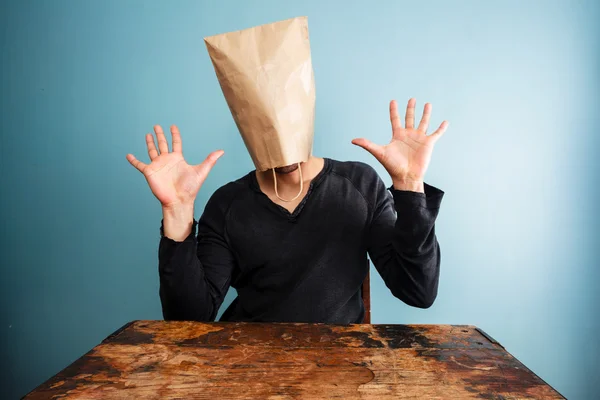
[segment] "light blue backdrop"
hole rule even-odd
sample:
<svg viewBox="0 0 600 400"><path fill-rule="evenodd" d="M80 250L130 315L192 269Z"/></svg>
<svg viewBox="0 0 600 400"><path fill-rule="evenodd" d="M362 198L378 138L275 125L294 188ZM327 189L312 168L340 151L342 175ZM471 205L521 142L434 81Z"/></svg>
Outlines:
<svg viewBox="0 0 600 400"><path fill-rule="evenodd" d="M396 97L402 105L411 95L417 98L419 111L426 100L434 104L432 127L448 118L451 126L436 148L426 181L447 191L437 225L443 260L439 297L430 310L413 309L394 299L373 269L373 323L441 323L478 325L500 341L509 351L569 398L591 399L598 390L600 348L595 334L600 331L598 282L600 278L598 229L600 92L600 9L597 1L305 1L14 1L3 4L0 14L1 44L1 139L2 281L2 395L18 397L59 371L128 320L161 318L158 290L157 255L161 209L140 174L128 165L124 156L130 151L145 161L144 136L156 124L179 124L188 160L197 164L214 148L227 150L197 198L196 218L213 190L253 168L224 100L202 40L204 36L308 14L317 88L315 155L370 162L390 183L384 171L370 155L350 144L351 138L365 136L382 144L389 140L388 101Z"/></svg>

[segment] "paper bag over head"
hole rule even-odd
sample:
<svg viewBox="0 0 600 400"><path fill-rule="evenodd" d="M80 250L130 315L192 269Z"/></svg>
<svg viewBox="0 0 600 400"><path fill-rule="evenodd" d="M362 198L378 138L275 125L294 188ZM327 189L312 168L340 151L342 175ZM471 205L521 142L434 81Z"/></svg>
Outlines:
<svg viewBox="0 0 600 400"><path fill-rule="evenodd" d="M312 153L314 128L315 94L314 76L311 59L307 17L299 17L247 29L208 37L204 39L223 93L238 128L257 170L261 171L307 161Z"/></svg>

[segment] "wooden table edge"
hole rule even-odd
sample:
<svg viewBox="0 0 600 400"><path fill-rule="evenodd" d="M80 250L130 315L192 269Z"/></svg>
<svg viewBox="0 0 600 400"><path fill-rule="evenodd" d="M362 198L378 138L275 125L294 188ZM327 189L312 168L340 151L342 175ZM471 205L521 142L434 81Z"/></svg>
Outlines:
<svg viewBox="0 0 600 400"><path fill-rule="evenodd" d="M400 324L400 325L423 326L435 326L444 325L456 327L462 327L471 328L478 332L491 343L500 347L508 354L524 366L527 370L559 395L565 399L568 399L553 386L543 379L511 353L499 342L481 328L470 324ZM75 362L93 352L97 346L103 344L116 337L128 328L137 322L150 321L158 321L156 320L133 320L126 323L109 335L99 343L79 357L78 357L58 372L54 374L31 390L20 399L24 399L35 392L39 388L70 367ZM201 323L218 324L220 323L229 324L232 322L220 321L216 321L212 322L200 322ZM339 324L339 326L362 325L360 324ZM372 325L399 325L397 324L369 324ZM197 322L199 321L175 321L178 322ZM288 321L282 324L289 324ZM333 324L324 324L328 326ZM259 324L263 322L255 322ZM301 325L305 323L297 323Z"/></svg>

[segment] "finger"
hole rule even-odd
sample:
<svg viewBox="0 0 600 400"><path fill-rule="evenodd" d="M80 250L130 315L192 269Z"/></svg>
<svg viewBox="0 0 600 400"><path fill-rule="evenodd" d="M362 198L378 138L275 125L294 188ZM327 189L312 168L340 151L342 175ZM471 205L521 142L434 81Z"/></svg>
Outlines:
<svg viewBox="0 0 600 400"><path fill-rule="evenodd" d="M151 161L155 159L154 158L158 157L158 152L155 146L154 139L151 133L146 135L146 140L148 152Z"/></svg>
<svg viewBox="0 0 600 400"><path fill-rule="evenodd" d="M224 150L218 150L209 154L205 160L200 164L196 165L195 168L196 172L201 176L202 180L205 180L208 175L210 171L214 166L219 158L224 154Z"/></svg>
<svg viewBox="0 0 600 400"><path fill-rule="evenodd" d="M428 128L432 107L431 103L426 103L424 107L424 110L422 118L419 125L418 130L423 132L425 134Z"/></svg>
<svg viewBox="0 0 600 400"><path fill-rule="evenodd" d="M393 99L390 103L390 120L392 127L393 131L402 128L401 120L399 116L398 111L397 102Z"/></svg>
<svg viewBox="0 0 600 400"><path fill-rule="evenodd" d="M154 127L154 131L157 137L160 154L167 153L169 152L168 144L165 136L161 126L159 125L155 125Z"/></svg>
<svg viewBox="0 0 600 400"><path fill-rule="evenodd" d="M180 133L177 126L176 125L172 125L170 129L171 130L172 140L172 146L173 152L177 152L181 153L182 151L182 142Z"/></svg>
<svg viewBox="0 0 600 400"><path fill-rule="evenodd" d="M138 160L131 154L127 154L127 156L126 157L130 164L136 168L136 169L142 173L144 173L144 171L147 166L147 165L142 162Z"/></svg>
<svg viewBox="0 0 600 400"><path fill-rule="evenodd" d="M447 129L448 125L449 127L449 122L445 120L441 123L441 124L439 128L428 137L430 137L436 141L444 134Z"/></svg>
<svg viewBox="0 0 600 400"><path fill-rule="evenodd" d="M383 162L384 154L384 146L378 145L366 139L362 138L352 140L352 143L366 150L372 154L378 161Z"/></svg>
<svg viewBox="0 0 600 400"><path fill-rule="evenodd" d="M405 122L406 129L410 129L414 128L414 120L415 110L416 100L415 98L411 98L408 102L406 111Z"/></svg>

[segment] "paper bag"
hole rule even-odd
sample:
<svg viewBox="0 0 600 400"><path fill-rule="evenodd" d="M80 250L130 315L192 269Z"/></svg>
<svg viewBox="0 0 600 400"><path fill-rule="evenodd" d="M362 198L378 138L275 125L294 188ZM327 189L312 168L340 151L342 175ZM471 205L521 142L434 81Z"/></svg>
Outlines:
<svg viewBox="0 0 600 400"><path fill-rule="evenodd" d="M311 59L307 18L299 17L247 29L208 37L204 39L222 90L236 124L257 170L261 171L307 161L312 152L314 128L315 96L314 76Z"/></svg>

